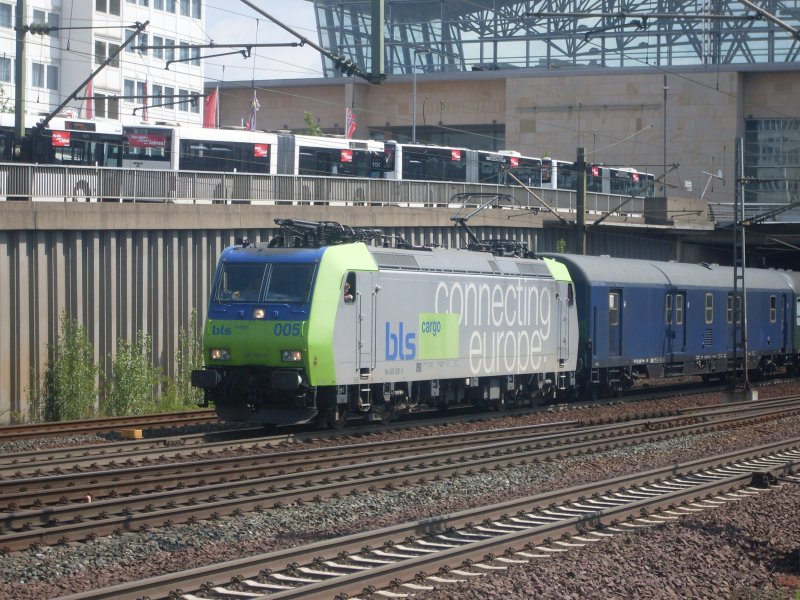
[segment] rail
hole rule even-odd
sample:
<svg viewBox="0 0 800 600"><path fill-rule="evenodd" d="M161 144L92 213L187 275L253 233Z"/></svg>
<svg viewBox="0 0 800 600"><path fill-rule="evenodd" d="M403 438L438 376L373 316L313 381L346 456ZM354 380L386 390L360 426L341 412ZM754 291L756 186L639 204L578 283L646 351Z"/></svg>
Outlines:
<svg viewBox="0 0 800 600"><path fill-rule="evenodd" d="M0 201L113 202L204 204L240 203L274 205L287 204L345 206L449 207L449 199L455 194L509 194L522 208L543 209L542 204L520 186L420 181L399 181L379 179L207 172L128 169L0 163ZM576 193L568 190L535 189L536 193L558 213L576 213ZM620 206L622 196L587 193L588 213L603 214ZM648 199L636 198L615 212L624 216L643 216Z"/></svg>

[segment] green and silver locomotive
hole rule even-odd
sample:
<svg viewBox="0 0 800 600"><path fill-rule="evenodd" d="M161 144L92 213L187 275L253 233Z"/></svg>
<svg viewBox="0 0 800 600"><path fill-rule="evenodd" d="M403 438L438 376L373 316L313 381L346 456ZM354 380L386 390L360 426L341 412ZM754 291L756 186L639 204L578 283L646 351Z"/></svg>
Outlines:
<svg viewBox="0 0 800 600"><path fill-rule="evenodd" d="M276 220L282 230L269 244L242 243L225 250L219 260L203 335L204 369L192 372L192 384L202 389L222 420L271 424L295 424L313 422L336 427L351 418L386 421L399 411L460 405L497 406L507 403L524 404L555 397L574 388L578 326L573 286L566 268L556 261L522 256L517 252L496 252L410 247L404 243L390 244L378 230L349 228L335 223Z"/></svg>

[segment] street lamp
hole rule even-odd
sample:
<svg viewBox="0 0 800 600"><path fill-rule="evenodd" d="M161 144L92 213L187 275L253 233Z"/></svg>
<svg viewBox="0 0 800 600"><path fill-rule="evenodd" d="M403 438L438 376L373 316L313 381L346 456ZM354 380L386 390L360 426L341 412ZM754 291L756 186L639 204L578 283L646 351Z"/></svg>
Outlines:
<svg viewBox="0 0 800 600"><path fill-rule="evenodd" d="M424 48L412 48L413 56L412 70L413 90L412 115L412 143L416 143L416 114L417 110L416 105L417 95L416 72L417 56L420 54L429 54L432 50Z"/></svg>

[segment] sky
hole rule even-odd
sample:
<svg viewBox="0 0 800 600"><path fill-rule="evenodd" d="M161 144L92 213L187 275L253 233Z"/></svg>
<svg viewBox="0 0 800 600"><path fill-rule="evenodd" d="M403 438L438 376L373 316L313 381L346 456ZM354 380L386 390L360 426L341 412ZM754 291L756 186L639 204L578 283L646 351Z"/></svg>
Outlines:
<svg viewBox="0 0 800 600"><path fill-rule="evenodd" d="M239 54L224 57L210 58L205 61L205 76L208 83L215 81L239 81L299 78L319 78L323 77L320 54L309 46L295 47L253 48L252 56L246 59ZM267 19L247 5L237 0L205 0L206 36L217 44L246 43L281 43L298 42L297 38ZM318 41L313 3L307 0L250 0L251 3L316 44ZM234 49L219 49L220 54ZM215 52L207 49L203 53L208 55Z"/></svg>

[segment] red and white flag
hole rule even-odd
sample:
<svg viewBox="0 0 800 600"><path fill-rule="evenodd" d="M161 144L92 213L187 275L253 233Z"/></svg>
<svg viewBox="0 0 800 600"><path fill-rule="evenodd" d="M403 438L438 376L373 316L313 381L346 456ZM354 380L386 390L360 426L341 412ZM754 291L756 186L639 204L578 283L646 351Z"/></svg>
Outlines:
<svg viewBox="0 0 800 600"><path fill-rule="evenodd" d="M345 120L346 124L345 129L346 129L345 134L346 139L350 139L353 138L357 128L356 116L355 115L350 107L346 107L346 116Z"/></svg>
<svg viewBox="0 0 800 600"><path fill-rule="evenodd" d="M93 83L91 79L86 86L86 98L84 101L84 113L83 117L90 120L94 118Z"/></svg>
<svg viewBox="0 0 800 600"><path fill-rule="evenodd" d="M203 125L204 128L217 128L217 119L218 97L219 91L217 87L216 89L208 94L205 99Z"/></svg>

